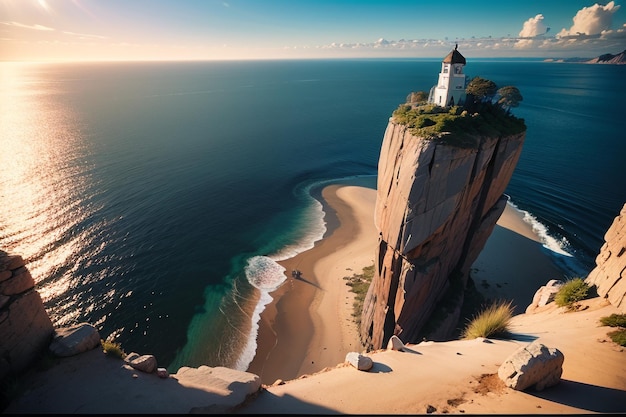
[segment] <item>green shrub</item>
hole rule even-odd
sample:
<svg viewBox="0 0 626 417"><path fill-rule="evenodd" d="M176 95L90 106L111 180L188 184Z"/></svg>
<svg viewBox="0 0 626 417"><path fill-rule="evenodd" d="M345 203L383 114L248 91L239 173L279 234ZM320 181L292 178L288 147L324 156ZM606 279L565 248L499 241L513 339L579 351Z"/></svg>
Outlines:
<svg viewBox="0 0 626 417"><path fill-rule="evenodd" d="M513 307L511 301L497 301L476 315L467 325L462 334L463 339L472 339L480 337L488 338L494 336L502 335L507 333L509 324L513 314Z"/></svg>
<svg viewBox="0 0 626 417"><path fill-rule="evenodd" d="M608 335L612 340L615 343L621 346L625 346L626 348L626 329L619 329L621 330L617 330L609 332Z"/></svg>
<svg viewBox="0 0 626 417"><path fill-rule="evenodd" d="M105 340L101 340L101 344L104 352L108 355L114 357L122 359L126 356L125 352L121 348L120 344L112 341Z"/></svg>
<svg viewBox="0 0 626 417"><path fill-rule="evenodd" d="M626 314L611 314L610 316L600 318L600 322L605 326L616 327L619 327L626 328Z"/></svg>
<svg viewBox="0 0 626 417"><path fill-rule="evenodd" d="M621 346L626 346L626 314L612 314L609 316L603 317L599 320L603 326L618 327L619 329L608 333L608 336L611 337L612 341Z"/></svg>
<svg viewBox="0 0 626 417"><path fill-rule="evenodd" d="M353 311L352 315L358 327L360 325L364 301L365 298L374 274L374 265L363 268L362 274L355 274L351 277L344 277L344 280L349 281L345 284L351 288L351 292L355 293L355 298L353 304Z"/></svg>
<svg viewBox="0 0 626 417"><path fill-rule="evenodd" d="M574 278L567 281L559 290L555 296L555 303L561 307L566 307L571 310L576 308L578 302L587 298L590 288L588 284L581 278Z"/></svg>

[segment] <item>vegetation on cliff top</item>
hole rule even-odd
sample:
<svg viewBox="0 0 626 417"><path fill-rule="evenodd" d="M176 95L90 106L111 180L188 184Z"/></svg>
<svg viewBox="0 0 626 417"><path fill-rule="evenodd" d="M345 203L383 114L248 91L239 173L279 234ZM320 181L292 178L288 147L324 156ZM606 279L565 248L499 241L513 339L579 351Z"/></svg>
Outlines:
<svg viewBox="0 0 626 417"><path fill-rule="evenodd" d="M510 109L518 106L523 99L521 94L515 86L508 86L498 89L494 82L476 76L468 85L466 90L467 98L463 106L443 107L427 102L428 94L424 92L412 92L407 98L407 102L399 106L393 113L394 122L407 126L412 134L431 140L435 140L453 146L465 148L476 148L479 144L480 138L485 136L494 137L517 134L526 131L524 120L511 114Z"/></svg>

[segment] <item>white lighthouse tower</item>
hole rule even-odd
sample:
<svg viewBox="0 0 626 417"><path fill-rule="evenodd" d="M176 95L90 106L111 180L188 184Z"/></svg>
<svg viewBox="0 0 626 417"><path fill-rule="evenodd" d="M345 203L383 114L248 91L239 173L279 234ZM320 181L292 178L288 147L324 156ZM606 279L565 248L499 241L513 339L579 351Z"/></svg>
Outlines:
<svg viewBox="0 0 626 417"><path fill-rule="evenodd" d="M457 49L458 43L453 50L442 60L442 66L437 85L431 88L428 102L444 107L463 104L466 96L465 91L467 83L466 76L463 71L466 60Z"/></svg>

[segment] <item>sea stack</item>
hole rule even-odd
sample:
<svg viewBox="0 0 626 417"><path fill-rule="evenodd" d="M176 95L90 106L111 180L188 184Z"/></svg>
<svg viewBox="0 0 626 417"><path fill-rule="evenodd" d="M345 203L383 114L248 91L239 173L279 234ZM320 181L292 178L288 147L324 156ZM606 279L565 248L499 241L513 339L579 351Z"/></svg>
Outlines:
<svg viewBox="0 0 626 417"><path fill-rule="evenodd" d="M427 102L402 105L389 120L383 140L379 159L375 224L380 234L375 257L375 274L364 303L360 331L362 340L369 349L379 349L386 345L391 336L396 335L405 343L418 343L424 336L431 340L446 340L452 336L458 321L471 266L483 248L509 198L504 193L521 154L526 130L524 123L494 103L494 96L478 101L470 96L465 97L466 78L463 70L465 59L456 48L443 61L439 81L449 81L433 88ZM436 310L439 319L433 329L424 329ZM440 98L451 104L467 101L468 106L438 106ZM443 130L428 130L444 119ZM443 75L458 72L458 80Z"/></svg>

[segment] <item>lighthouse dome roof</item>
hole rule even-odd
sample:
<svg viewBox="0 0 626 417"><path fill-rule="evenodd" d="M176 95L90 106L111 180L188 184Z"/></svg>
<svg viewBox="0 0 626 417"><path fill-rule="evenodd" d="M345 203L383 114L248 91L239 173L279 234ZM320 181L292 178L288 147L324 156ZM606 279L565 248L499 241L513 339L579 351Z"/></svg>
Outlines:
<svg viewBox="0 0 626 417"><path fill-rule="evenodd" d="M444 63L455 64L461 64L465 65L466 64L466 60L460 52L459 53L456 46L455 49L448 54L443 60L442 62Z"/></svg>

